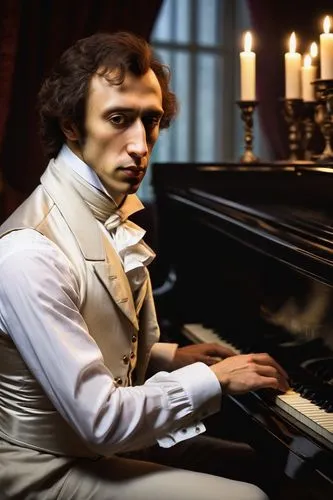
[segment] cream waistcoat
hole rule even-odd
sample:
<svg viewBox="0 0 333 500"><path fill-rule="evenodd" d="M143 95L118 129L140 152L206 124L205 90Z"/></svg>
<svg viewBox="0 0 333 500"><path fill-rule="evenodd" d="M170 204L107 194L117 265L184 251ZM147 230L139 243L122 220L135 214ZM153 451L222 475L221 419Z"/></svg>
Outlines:
<svg viewBox="0 0 333 500"><path fill-rule="evenodd" d="M25 228L33 228L51 240L61 249L71 262L80 287L81 313L92 336L101 350L105 364L113 375L118 386L132 385L132 375L135 368L135 381L139 384L143 383L152 345L158 340L159 333L148 272L147 278L137 294L134 302L129 283L119 258L111 244L103 234L90 210L72 185L65 165L51 161L41 180L41 184L0 228L0 238L9 232ZM0 335L0 390L5 396L0 409L0 432L8 440L54 453L76 456L89 456L93 455L73 430L55 409L25 364L9 336Z"/></svg>

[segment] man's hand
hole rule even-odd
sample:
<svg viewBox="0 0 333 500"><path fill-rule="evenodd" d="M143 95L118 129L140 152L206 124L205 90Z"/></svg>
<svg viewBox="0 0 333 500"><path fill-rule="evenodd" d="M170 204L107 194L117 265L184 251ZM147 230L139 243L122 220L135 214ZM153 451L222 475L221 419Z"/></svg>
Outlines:
<svg viewBox="0 0 333 500"><path fill-rule="evenodd" d="M284 392L289 389L289 385L287 381L288 376L284 369L267 353L256 353L250 354L233 356L219 362L210 367L217 377L225 391L230 394L239 394L263 388L270 388L277 389Z"/></svg>
<svg viewBox="0 0 333 500"><path fill-rule="evenodd" d="M172 370L200 361L208 365L212 365L217 362L228 357L233 356L236 354L233 350L222 346L216 343L200 343L178 348L175 354L172 364Z"/></svg>

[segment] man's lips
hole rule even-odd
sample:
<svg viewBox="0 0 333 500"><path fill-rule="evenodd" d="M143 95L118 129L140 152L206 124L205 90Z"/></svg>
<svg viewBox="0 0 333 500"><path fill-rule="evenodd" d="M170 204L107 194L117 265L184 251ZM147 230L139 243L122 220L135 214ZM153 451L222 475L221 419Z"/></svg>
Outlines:
<svg viewBox="0 0 333 500"><path fill-rule="evenodd" d="M141 167L138 167L131 166L127 167L120 167L121 172L122 172L128 176L131 177L139 177L143 176L145 172L145 168Z"/></svg>

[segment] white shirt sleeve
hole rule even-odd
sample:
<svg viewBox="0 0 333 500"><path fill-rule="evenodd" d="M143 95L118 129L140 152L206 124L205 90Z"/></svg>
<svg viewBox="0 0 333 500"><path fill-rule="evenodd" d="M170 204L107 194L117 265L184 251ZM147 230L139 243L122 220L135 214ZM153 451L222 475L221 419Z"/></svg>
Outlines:
<svg viewBox="0 0 333 500"><path fill-rule="evenodd" d="M134 450L159 442L161 446L170 446L182 440L204 431L204 426L197 420L219 411L221 402L220 384L212 371L203 363L196 363L170 373L159 372L140 386L118 388L114 383L112 375L103 362L99 347L90 335L79 309L80 300L79 289L71 264L59 248L44 236L30 228L9 233L0 240L0 328L12 338L25 361L58 411L70 423L93 450L100 454L108 456L118 452Z"/></svg>

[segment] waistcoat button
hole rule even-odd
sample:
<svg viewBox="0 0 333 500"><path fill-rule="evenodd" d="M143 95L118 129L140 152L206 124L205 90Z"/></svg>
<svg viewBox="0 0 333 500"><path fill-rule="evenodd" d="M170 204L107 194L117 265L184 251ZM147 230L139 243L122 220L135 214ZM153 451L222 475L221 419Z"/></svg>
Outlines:
<svg viewBox="0 0 333 500"><path fill-rule="evenodd" d="M132 337L132 343L135 343L137 341L137 337L138 336L134 335Z"/></svg>
<svg viewBox="0 0 333 500"><path fill-rule="evenodd" d="M118 385L122 385L122 379L120 377L116 377L114 380L114 382Z"/></svg>
<svg viewBox="0 0 333 500"><path fill-rule="evenodd" d="M129 362L129 357L128 355L124 355L122 359L123 359L123 363L126 364L130 363Z"/></svg>

